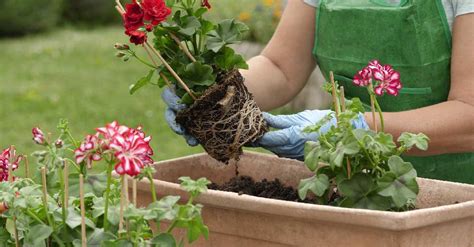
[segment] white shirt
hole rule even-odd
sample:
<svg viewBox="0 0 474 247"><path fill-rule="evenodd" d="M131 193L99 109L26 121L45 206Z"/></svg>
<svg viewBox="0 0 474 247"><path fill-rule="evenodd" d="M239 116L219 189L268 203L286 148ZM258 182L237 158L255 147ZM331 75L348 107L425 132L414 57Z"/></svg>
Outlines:
<svg viewBox="0 0 474 247"><path fill-rule="evenodd" d="M456 17L460 15L471 13L474 13L474 0L442 0L442 1L448 22L450 30L452 30L452 26L455 18ZM316 7L319 5L320 0L305 0L303 1L310 5ZM390 2L399 1L401 0L388 0ZM425 0L428 1L437 1L435 0Z"/></svg>

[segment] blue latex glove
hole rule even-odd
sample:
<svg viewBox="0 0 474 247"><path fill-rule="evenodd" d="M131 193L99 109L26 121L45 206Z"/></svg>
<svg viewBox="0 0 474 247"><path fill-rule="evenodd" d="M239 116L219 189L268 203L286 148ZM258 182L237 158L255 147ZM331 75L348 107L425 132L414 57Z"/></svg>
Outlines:
<svg viewBox="0 0 474 247"><path fill-rule="evenodd" d="M165 119L172 130L176 133L183 136L188 144L188 145L193 146L197 146L199 143L196 138L186 133L185 129L180 125L176 121L176 113L182 109L186 108L186 105L179 103L180 99L170 88L165 88L161 96L163 100L168 106L165 112Z"/></svg>
<svg viewBox="0 0 474 247"><path fill-rule="evenodd" d="M292 115L281 115L277 116L267 113L262 113L269 126L280 130L268 132L254 144L261 147L262 147L282 157L304 160L304 146L307 141L317 141L319 137L320 133L325 133L329 131L331 127L336 124L335 112L329 110L307 110L300 113ZM333 114L333 119L322 126L319 132L308 133L303 131L306 127L314 125L321 120L328 114ZM360 113L357 119L353 120L353 124L355 128L368 129L368 126L363 115Z"/></svg>

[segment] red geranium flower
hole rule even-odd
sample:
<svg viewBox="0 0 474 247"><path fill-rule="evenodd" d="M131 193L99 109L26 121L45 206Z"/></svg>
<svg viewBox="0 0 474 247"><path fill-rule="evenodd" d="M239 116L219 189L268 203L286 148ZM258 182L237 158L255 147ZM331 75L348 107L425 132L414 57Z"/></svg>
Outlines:
<svg viewBox="0 0 474 247"><path fill-rule="evenodd" d="M133 3L127 4L126 5L126 11L123 16L124 26L127 32L135 31L144 25L143 19L144 15L144 13L140 6L134 1Z"/></svg>
<svg viewBox="0 0 474 247"><path fill-rule="evenodd" d="M130 32L126 32L126 34L130 36L130 42L136 44L134 45L139 45L145 43L147 40L147 35L145 32L141 31L132 31Z"/></svg>
<svg viewBox="0 0 474 247"><path fill-rule="evenodd" d="M202 7L207 7L205 8L211 9L211 4L210 6L209 0L202 0L202 5L201 3Z"/></svg>
<svg viewBox="0 0 474 247"><path fill-rule="evenodd" d="M354 84L358 85L359 86L367 86L370 82L372 75L372 70L366 67L360 71L355 75L353 80Z"/></svg>
<svg viewBox="0 0 474 247"><path fill-rule="evenodd" d="M171 9L167 7L164 1L165 0L143 0L141 4L144 12L144 19L150 21L153 25L157 25L166 19L171 13Z"/></svg>

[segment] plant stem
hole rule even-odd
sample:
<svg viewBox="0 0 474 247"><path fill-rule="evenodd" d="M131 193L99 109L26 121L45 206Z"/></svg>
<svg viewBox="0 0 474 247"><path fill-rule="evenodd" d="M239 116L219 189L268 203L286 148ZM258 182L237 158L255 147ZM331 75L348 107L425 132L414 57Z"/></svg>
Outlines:
<svg viewBox="0 0 474 247"><path fill-rule="evenodd" d="M340 111L337 94L336 89L337 91L336 86L334 78L334 74L331 70L330 75L330 81L332 85L332 94L333 104L335 109L336 117L337 122L339 122L339 117Z"/></svg>
<svg viewBox="0 0 474 247"><path fill-rule="evenodd" d="M121 191L120 206L119 231L119 238L123 230L123 226L124 222L123 218L124 208L124 203L125 199L124 192L125 188L124 190L125 183L124 182L125 177L123 174L121 177Z"/></svg>
<svg viewBox="0 0 474 247"><path fill-rule="evenodd" d="M374 91L372 82L370 80L370 82L367 89L370 96L371 109L372 117L372 121L374 128L374 130L377 134L378 130L378 125L376 121L375 112L375 100L376 102Z"/></svg>
<svg viewBox="0 0 474 247"><path fill-rule="evenodd" d="M156 49L147 42L145 43L160 60L167 69L180 84L183 88L193 99L194 100L196 100L196 98L189 88L184 82L178 75L174 70L165 60Z"/></svg>
<svg viewBox="0 0 474 247"><path fill-rule="evenodd" d="M152 196L153 203L154 202L158 201L157 200L155 188L153 178L153 176L150 171L147 171L147 178L149 179L150 185L150 189Z"/></svg>
<svg viewBox="0 0 474 247"><path fill-rule="evenodd" d="M169 32L170 37L172 38L183 51L186 55L192 62L196 62L196 60L190 52L188 48L184 45L183 44L181 40L175 35L173 33Z"/></svg>
<svg viewBox="0 0 474 247"><path fill-rule="evenodd" d="M16 222L17 218L16 220L16 216L13 216L13 225L14 229L15 245L16 247L20 247L19 240L18 232Z"/></svg>
<svg viewBox="0 0 474 247"><path fill-rule="evenodd" d="M29 209L27 209L26 212L28 215L39 223L45 225L45 223L33 212ZM55 240L58 245L63 246L64 246L63 242L62 241L57 235L57 234L53 232L52 235L52 236Z"/></svg>
<svg viewBox="0 0 474 247"><path fill-rule="evenodd" d="M63 225L66 225L66 206L64 205L65 199L65 194L64 175L64 170L61 166L57 169L59 169L59 174L60 180L59 178L60 186L60 196L62 204L62 221ZM65 163L67 162L62 162Z"/></svg>
<svg viewBox="0 0 474 247"><path fill-rule="evenodd" d="M113 163L111 162L108 163L107 174L107 182L105 194L105 200L104 217L103 226L104 230L108 230L108 214L110 191L111 184L112 178Z"/></svg>
<svg viewBox="0 0 474 247"><path fill-rule="evenodd" d="M152 68L157 68L155 67L141 58L137 55L136 54L135 52L131 51L132 56L134 57L139 61L145 65L146 65Z"/></svg>
<svg viewBox="0 0 474 247"><path fill-rule="evenodd" d="M381 130L383 133L384 129L384 120L383 113L379 104L375 96L374 97L375 106L379 114L381 125Z"/></svg>
<svg viewBox="0 0 474 247"><path fill-rule="evenodd" d="M43 167L41 169L42 180L43 192L43 203L45 215L47 219L48 223L53 229L55 232L55 226L54 221L52 221L48 212L48 199L47 201L48 196L47 189L46 172L46 169L47 168Z"/></svg>
<svg viewBox="0 0 474 247"><path fill-rule="evenodd" d="M87 245L86 229L85 220L85 211L84 192L84 175L82 174L79 175L80 189L80 199L81 219L81 239L82 247L86 247Z"/></svg>
<svg viewBox="0 0 474 247"><path fill-rule="evenodd" d="M29 163L28 156L25 155L23 156L25 160L24 162L25 166L25 178L29 178L30 177L29 168Z"/></svg>

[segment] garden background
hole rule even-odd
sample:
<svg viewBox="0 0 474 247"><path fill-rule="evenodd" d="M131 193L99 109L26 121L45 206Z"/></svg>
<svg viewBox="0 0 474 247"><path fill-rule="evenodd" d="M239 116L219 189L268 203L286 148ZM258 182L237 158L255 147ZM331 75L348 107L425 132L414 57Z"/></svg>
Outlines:
<svg viewBox="0 0 474 247"><path fill-rule="evenodd" d="M156 87L141 90L133 96L128 93L128 87L147 72L146 68L132 59L126 63L114 56L115 51L113 45L117 42L127 43L127 38L123 33L120 17L114 10L114 0L1 0L0 5L0 52L0 148L5 148L12 144L17 146L19 153L29 154L36 148L31 140L31 128L37 126L48 132L56 132L56 125L60 118L68 119L73 132L78 137L94 132L94 128L102 126L114 120L129 126L143 125L145 132L153 137L152 146L155 151L155 160L162 160L202 152L200 147L190 148L181 137L177 136L168 128L163 116L165 106L160 97L161 90ZM216 19L237 18L250 26L251 30L244 44L237 48L248 57L257 54L263 46L270 38L280 18L284 5L282 0L215 0L210 14ZM288 112L306 107L306 99L302 103L294 102L292 106L278 110L278 112Z"/></svg>

